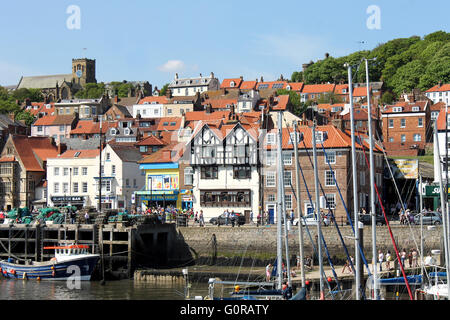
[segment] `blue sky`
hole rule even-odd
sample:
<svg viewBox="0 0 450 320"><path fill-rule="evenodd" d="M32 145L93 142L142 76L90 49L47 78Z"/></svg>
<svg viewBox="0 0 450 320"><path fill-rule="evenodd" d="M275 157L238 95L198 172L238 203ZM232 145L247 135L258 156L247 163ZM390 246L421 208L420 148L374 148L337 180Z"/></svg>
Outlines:
<svg viewBox="0 0 450 320"><path fill-rule="evenodd" d="M151 0L90 0L47 0L31 1L10 1L3 3L0 13L0 85L16 85L22 75L26 76L71 73L71 59L85 56L97 60L97 81L147 81L159 87L172 80L177 71L181 77L215 74L219 79L243 76L247 80L254 80L263 76L265 80L276 80L281 74L289 78L293 71L300 70L302 63L323 58L326 52L336 57L364 49L372 49L379 44L399 37L422 36L438 30L449 31L450 2L446 0L398 0L392 1L372 0L310 1L296 0L274 1L230 0L226 1L186 0L157 1ZM370 5L377 5L380 9L381 29L369 29L366 23L370 16L366 11ZM65 13L71 4L80 7L80 29L68 29L66 23L72 14Z"/></svg>

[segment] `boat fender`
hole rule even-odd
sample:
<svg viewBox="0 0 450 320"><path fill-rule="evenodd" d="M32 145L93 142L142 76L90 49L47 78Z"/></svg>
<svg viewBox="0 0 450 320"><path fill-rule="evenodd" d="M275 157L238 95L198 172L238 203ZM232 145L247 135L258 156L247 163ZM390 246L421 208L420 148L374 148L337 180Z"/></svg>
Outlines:
<svg viewBox="0 0 450 320"><path fill-rule="evenodd" d="M37 279L39 282L41 280L39 276L38 275Z"/></svg>
<svg viewBox="0 0 450 320"><path fill-rule="evenodd" d="M23 276L22 277L23 279L27 279L27 273L25 272L23 272Z"/></svg>
<svg viewBox="0 0 450 320"><path fill-rule="evenodd" d="M54 266L51 266L51 270L54 270Z"/></svg>
<svg viewBox="0 0 450 320"><path fill-rule="evenodd" d="M49 260L51 261L56 261L58 260L54 257Z"/></svg>
<svg viewBox="0 0 450 320"><path fill-rule="evenodd" d="M16 272L13 268L11 271L11 274L15 275L16 273Z"/></svg>

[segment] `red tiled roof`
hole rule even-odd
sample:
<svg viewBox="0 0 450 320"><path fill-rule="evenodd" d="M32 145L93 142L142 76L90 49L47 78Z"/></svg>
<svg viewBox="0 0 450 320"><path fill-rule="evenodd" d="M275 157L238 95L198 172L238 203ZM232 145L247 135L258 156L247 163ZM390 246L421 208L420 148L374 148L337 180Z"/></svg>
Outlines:
<svg viewBox="0 0 450 320"><path fill-rule="evenodd" d="M300 92L303 88L304 84L303 82L299 82L297 83L291 82L293 83L288 83L288 84L291 88L292 91L298 91Z"/></svg>
<svg viewBox="0 0 450 320"><path fill-rule="evenodd" d="M4 156L6 157L0 157L0 162L13 162L15 161L15 157L14 156L8 157Z"/></svg>
<svg viewBox="0 0 450 320"><path fill-rule="evenodd" d="M195 121L206 120L211 119L209 120L225 119L227 118L230 112L231 111L215 111L211 113L206 113L206 111L194 111L190 112L186 112L185 114L185 118L186 122L191 121Z"/></svg>
<svg viewBox="0 0 450 320"><path fill-rule="evenodd" d="M51 108L47 108L47 105L43 102L31 102L32 105L25 108L26 111L30 112L33 116L37 116L38 113L45 113L49 115L54 115L55 113L55 109L54 104L53 102L49 104Z"/></svg>
<svg viewBox="0 0 450 320"><path fill-rule="evenodd" d="M425 111L428 104L428 101L419 101L417 102L398 102L394 105L387 105L382 112L383 114L390 113L397 113L393 111L394 106L395 107L403 107L402 113L403 112L413 112L411 108L418 106L420 111L418 112L423 112ZM413 111L416 112L418 111Z"/></svg>
<svg viewBox="0 0 450 320"><path fill-rule="evenodd" d="M437 129L440 130L445 130L446 128L446 122L445 120L446 116L446 112L445 108L440 110L438 117L436 121L437 125ZM449 127L450 129L450 126Z"/></svg>
<svg viewBox="0 0 450 320"><path fill-rule="evenodd" d="M210 104L213 109L219 109L230 108L226 106L228 105L231 106L231 104L237 105L238 101L237 97L236 99L209 99L205 100L202 104L205 106L208 104Z"/></svg>
<svg viewBox="0 0 450 320"><path fill-rule="evenodd" d="M243 81L241 84L240 89L247 90L256 89L256 87L258 83L257 81Z"/></svg>
<svg viewBox="0 0 450 320"><path fill-rule="evenodd" d="M144 104L146 103L150 104L153 102L157 104L165 104L169 103L169 99L165 96L147 96L149 97L145 97L139 100L138 104Z"/></svg>
<svg viewBox="0 0 450 320"><path fill-rule="evenodd" d="M288 105L290 96L288 95L279 95L281 96L274 97L274 103L277 103L272 106L272 110L286 110Z"/></svg>
<svg viewBox="0 0 450 320"><path fill-rule="evenodd" d="M302 93L320 93L333 92L335 87L335 84L315 84L311 85L305 85L302 90Z"/></svg>
<svg viewBox="0 0 450 320"><path fill-rule="evenodd" d="M183 154L185 145L186 144L182 143L174 142L163 148L145 157L137 163L149 164L147 163L164 163L177 162Z"/></svg>
<svg viewBox="0 0 450 320"><path fill-rule="evenodd" d="M47 158L57 156L58 150L56 146L52 144L52 139L47 137L31 137L16 135L12 135L11 137L20 158L20 159L27 171L45 171L42 165L42 162L47 160Z"/></svg>
<svg viewBox="0 0 450 320"><path fill-rule="evenodd" d="M72 123L75 117L74 115L46 115L36 120L33 124L33 126L40 126L65 125L63 124L68 125Z"/></svg>
<svg viewBox="0 0 450 320"><path fill-rule="evenodd" d="M353 97L366 97L367 95L367 87L357 87L353 89ZM372 89L370 86L370 91L372 91Z"/></svg>
<svg viewBox="0 0 450 320"><path fill-rule="evenodd" d="M348 84L339 84L335 86L334 93L337 94L348 94L348 88L349 88ZM344 93L343 91L345 88L346 92Z"/></svg>
<svg viewBox="0 0 450 320"><path fill-rule="evenodd" d="M70 133L71 135L74 134L98 134L100 130L100 122L96 122L92 120L80 120L77 124L76 128L72 129ZM102 121L102 132L103 134L107 132L109 128L117 128L118 124L115 122L104 121L103 123Z"/></svg>
<svg viewBox="0 0 450 320"><path fill-rule="evenodd" d="M257 83L256 89L260 90L260 86L264 85L268 85L268 87L264 89L285 89L288 83L287 81L273 81L271 82L261 82ZM281 87L277 88L273 88L274 84L275 86L277 84L282 85Z"/></svg>
<svg viewBox="0 0 450 320"><path fill-rule="evenodd" d="M243 81L241 78L233 78L229 79L224 79L221 84L220 89L227 88L239 88ZM234 82L234 86L231 86L231 82L233 81Z"/></svg>
<svg viewBox="0 0 450 320"><path fill-rule="evenodd" d="M62 159L68 159L77 158L75 159L82 158L94 158L98 156L99 156L100 152L99 149L89 149L85 150L68 150L62 154L57 158ZM79 154L76 158L75 156L78 152Z"/></svg>
<svg viewBox="0 0 450 320"><path fill-rule="evenodd" d="M165 118L160 118L156 128L157 131L166 131L164 130L172 131L179 130L181 126L182 118L180 117L163 117Z"/></svg>
<svg viewBox="0 0 450 320"><path fill-rule="evenodd" d="M440 111L441 109L446 107L446 103L442 102L437 102L439 103L436 103L432 105L431 104L430 110L433 111Z"/></svg>
<svg viewBox="0 0 450 320"><path fill-rule="evenodd" d="M426 92L439 92L450 91L450 84L444 84L440 86L438 85L437 85L427 90Z"/></svg>
<svg viewBox="0 0 450 320"><path fill-rule="evenodd" d="M146 138L142 140L135 145L140 146L158 146L165 145L168 143L166 143L161 139L158 138L153 135L151 135Z"/></svg>

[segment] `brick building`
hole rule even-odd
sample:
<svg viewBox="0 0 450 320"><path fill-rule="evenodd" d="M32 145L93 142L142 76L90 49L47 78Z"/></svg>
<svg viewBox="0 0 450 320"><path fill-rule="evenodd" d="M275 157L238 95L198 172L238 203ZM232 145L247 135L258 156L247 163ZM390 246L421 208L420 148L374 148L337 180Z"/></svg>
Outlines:
<svg viewBox="0 0 450 320"><path fill-rule="evenodd" d="M338 192L337 186L339 186L342 196L352 217L353 197L351 152L351 139L349 135L333 126L317 126L317 142L322 141L337 182L335 183L332 172L325 158L321 144L317 144L317 157L319 181L322 185L325 195L319 189L321 209L328 211L327 203L334 213L338 223L346 221L346 213ZM273 222L276 216L277 196L277 171L276 167L277 129L273 129L266 135L264 144L266 149L262 171L263 177L263 209ZM306 126L301 126L297 129L300 133L299 138L299 162L307 184L306 188L302 176L300 176L300 200L303 214L311 213L313 209L308 195L308 191L314 206L316 202L315 197L314 171L309 159L313 162L312 129ZM295 217L298 217L297 209L296 186L294 146L292 142L294 137L292 128L284 128L282 145L283 151L285 198L286 209L289 214L293 209ZM357 152L358 192L358 206L369 210L370 178L369 173L360 144L356 143ZM375 153L375 163L376 167L375 176L377 186L381 191L383 179L383 168L382 153L377 149ZM368 142L364 141L367 154L368 148Z"/></svg>
<svg viewBox="0 0 450 320"><path fill-rule="evenodd" d="M431 114L429 101L419 101L415 102L399 102L394 105L386 106L382 112L382 128L384 145L388 155L408 156L421 155L424 151L426 142L430 140L432 136L432 129L430 125Z"/></svg>

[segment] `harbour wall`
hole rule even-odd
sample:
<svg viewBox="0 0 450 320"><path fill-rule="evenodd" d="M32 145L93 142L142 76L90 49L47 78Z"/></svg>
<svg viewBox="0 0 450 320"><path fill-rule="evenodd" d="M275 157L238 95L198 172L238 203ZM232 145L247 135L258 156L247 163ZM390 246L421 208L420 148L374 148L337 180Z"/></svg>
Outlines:
<svg viewBox="0 0 450 320"><path fill-rule="evenodd" d="M277 226L263 227L215 227L185 227L177 228L179 235L190 249L197 264L214 264L219 260L223 265L230 264L263 264L275 258L277 247ZM342 238L350 255L354 256L354 236L350 226L339 226L340 235L334 226L322 227L322 232L329 253L334 263L345 262L346 256L341 239ZM420 250L421 234L420 226L390 226L399 251L404 248L408 251L414 247ZM423 230L424 238L424 255L430 254L432 249L440 249L443 253L442 236L442 226L424 226ZM376 233L377 250L382 250L385 254L388 249L395 256L394 247L392 243L388 228L384 226L377 226ZM317 249L317 227L308 227L309 234L304 228L303 234L304 252L306 256L314 257L313 253L312 238ZM290 258L294 260L299 251L299 234L298 227L295 226L288 232ZM371 226L364 226L362 234L364 253L367 260L372 259L372 233ZM283 256L285 251L283 237Z"/></svg>

